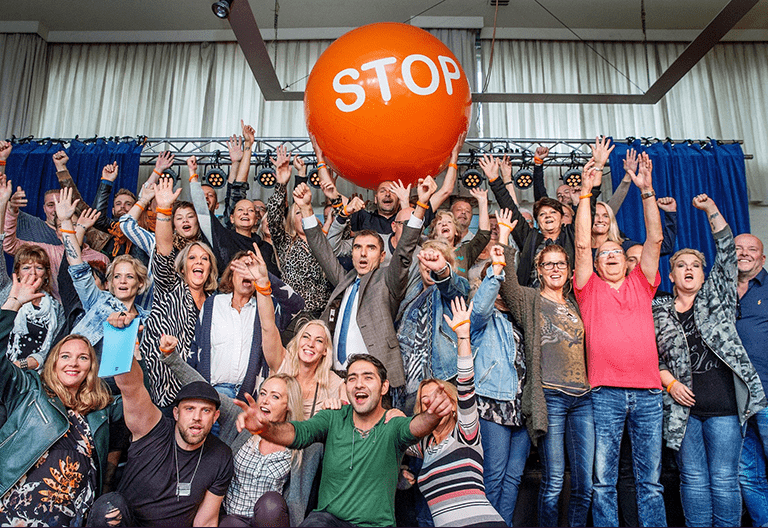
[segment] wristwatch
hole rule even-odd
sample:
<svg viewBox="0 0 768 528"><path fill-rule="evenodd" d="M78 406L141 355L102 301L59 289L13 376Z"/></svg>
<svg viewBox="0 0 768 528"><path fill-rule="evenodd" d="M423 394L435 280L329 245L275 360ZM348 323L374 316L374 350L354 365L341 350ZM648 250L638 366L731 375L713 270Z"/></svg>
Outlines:
<svg viewBox="0 0 768 528"><path fill-rule="evenodd" d="M28 363L28 359L26 358L24 358L20 360L19 365L21 369L26 370L29 368Z"/></svg>

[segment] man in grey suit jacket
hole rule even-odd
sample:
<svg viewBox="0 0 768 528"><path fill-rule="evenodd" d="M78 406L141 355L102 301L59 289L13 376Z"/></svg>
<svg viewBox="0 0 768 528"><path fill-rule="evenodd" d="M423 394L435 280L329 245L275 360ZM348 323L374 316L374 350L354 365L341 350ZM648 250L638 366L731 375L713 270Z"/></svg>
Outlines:
<svg viewBox="0 0 768 528"><path fill-rule="evenodd" d="M357 353L368 353L379 359L387 369L392 387L399 387L405 384L405 373L393 322L404 295L413 253L421 232L426 208L418 205L405 227L389 266L379 267L385 255L382 238L373 231L360 231L353 241L352 258L354 269L348 272L340 265L312 209L310 188L304 183L294 189L294 201L300 207L304 231L311 250L334 288L322 319L328 323L334 336L334 366L338 369L345 369L347 357ZM419 180L418 189L419 204L427 204L437 187L432 177Z"/></svg>

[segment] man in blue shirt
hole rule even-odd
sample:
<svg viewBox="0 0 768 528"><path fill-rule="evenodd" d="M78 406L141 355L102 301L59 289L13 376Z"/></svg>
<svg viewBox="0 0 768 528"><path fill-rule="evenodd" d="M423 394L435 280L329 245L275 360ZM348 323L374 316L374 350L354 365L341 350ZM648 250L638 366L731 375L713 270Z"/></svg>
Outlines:
<svg viewBox="0 0 768 528"><path fill-rule="evenodd" d="M765 346L768 341L768 272L763 268L766 259L762 242L756 237L750 234L741 234L735 238L738 263L738 283L739 305L737 316L736 327L743 344L762 382L764 389L768 389L768 351ZM740 466L740 481L744 501L753 522L753 526L764 526L768 521L768 481L766 477L766 459L768 459L768 408L749 419L747 433L744 441Z"/></svg>

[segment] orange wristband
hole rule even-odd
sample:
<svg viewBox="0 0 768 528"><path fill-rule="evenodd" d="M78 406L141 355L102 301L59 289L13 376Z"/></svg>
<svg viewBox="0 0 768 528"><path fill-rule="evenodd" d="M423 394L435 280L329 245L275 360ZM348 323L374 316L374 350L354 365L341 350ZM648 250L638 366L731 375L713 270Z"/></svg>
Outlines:
<svg viewBox="0 0 768 528"><path fill-rule="evenodd" d="M256 281L252 281L253 284L255 289L258 293L266 296L271 295L272 291L271 286L271 282L268 282L267 286L265 287L259 287L256 283Z"/></svg>
<svg viewBox="0 0 768 528"><path fill-rule="evenodd" d="M145 207L138 201L133 205L136 205L141 211L145 211Z"/></svg>
<svg viewBox="0 0 768 528"><path fill-rule="evenodd" d="M672 387L676 382L677 384L677 380L675 378L666 388L667 392L670 393Z"/></svg>
<svg viewBox="0 0 768 528"><path fill-rule="evenodd" d="M170 217L173 213L173 209L171 208L164 208L156 207L156 212Z"/></svg>
<svg viewBox="0 0 768 528"><path fill-rule="evenodd" d="M199 176L198 174L194 174L189 177L189 182L192 182L193 179L198 178L199 178Z"/></svg>
<svg viewBox="0 0 768 528"><path fill-rule="evenodd" d="M165 349L161 347L159 347L159 349L163 354L168 355L172 353L175 349L176 348L169 349Z"/></svg>
<svg viewBox="0 0 768 528"><path fill-rule="evenodd" d="M456 326L451 327L454 332L455 332L457 328L465 324L469 324L470 322L470 320L468 319L466 320L460 321L460 322L455 325Z"/></svg>
<svg viewBox="0 0 768 528"><path fill-rule="evenodd" d="M498 265L505 266L506 264L506 262L494 261L491 262L492 266Z"/></svg>
<svg viewBox="0 0 768 528"><path fill-rule="evenodd" d="M498 225L503 226L507 228L511 231L513 230L512 226L511 225L504 222L498 222Z"/></svg>
<svg viewBox="0 0 768 528"><path fill-rule="evenodd" d="M582 195L578 198L581 200L582 199L590 198L592 197L592 193L588 193L588 194Z"/></svg>
<svg viewBox="0 0 768 528"><path fill-rule="evenodd" d="M420 201L417 201L416 204L417 206L422 208L426 210L429 209L429 205L425 204Z"/></svg>
<svg viewBox="0 0 768 528"><path fill-rule="evenodd" d="M458 165L455 163L449 163L449 167L454 169L457 170L458 170Z"/></svg>
<svg viewBox="0 0 768 528"><path fill-rule="evenodd" d="M58 230L62 233L71 234L76 234L76 231L72 230L70 230L61 228Z"/></svg>
<svg viewBox="0 0 768 528"><path fill-rule="evenodd" d="M321 162L317 164L317 168L318 170L322 168L327 168L327 164L325 162Z"/></svg>
<svg viewBox="0 0 768 528"><path fill-rule="evenodd" d="M5 166L7 162L5 161L7 160L0 160L0 166Z"/></svg>
<svg viewBox="0 0 768 528"><path fill-rule="evenodd" d="M161 177L164 174L160 172L156 169L153 169L153 173L157 175L159 176L157 177Z"/></svg>
<svg viewBox="0 0 768 528"><path fill-rule="evenodd" d="M537 165L543 165L544 161L543 159L537 156L534 156L534 164Z"/></svg>

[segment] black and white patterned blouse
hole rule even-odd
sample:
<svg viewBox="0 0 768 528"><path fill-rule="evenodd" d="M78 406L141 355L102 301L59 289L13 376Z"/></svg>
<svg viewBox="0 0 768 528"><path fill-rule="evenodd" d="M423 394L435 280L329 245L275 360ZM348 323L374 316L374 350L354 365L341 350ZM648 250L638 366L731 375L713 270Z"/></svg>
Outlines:
<svg viewBox="0 0 768 528"><path fill-rule="evenodd" d="M317 317L323 312L332 292L332 287L328 282L320 265L313 255L306 241L300 238L292 239L285 230L284 224L288 210L286 199L286 186L277 183L274 192L267 202L267 219L272 240L280 265L283 281L294 289L305 300L305 310L310 312Z"/></svg>
<svg viewBox="0 0 768 528"><path fill-rule="evenodd" d="M155 250L152 256L152 264L154 275L154 297L151 312L145 323L140 346L140 350L144 363L145 374L149 380L149 391L153 402L160 407L170 406L181 387L180 382L169 368L161 361L162 355L159 348L160 337L164 334L175 336L178 340L177 351L185 361L190 356L190 345L195 333L195 326L199 312L189 287L176 272L174 266L175 252L168 256L161 255Z"/></svg>

